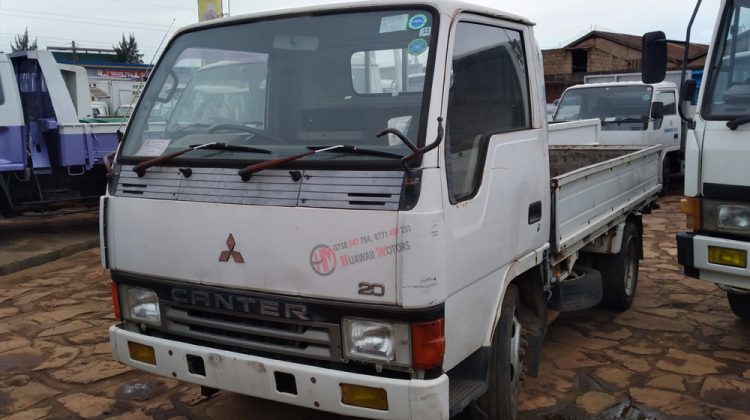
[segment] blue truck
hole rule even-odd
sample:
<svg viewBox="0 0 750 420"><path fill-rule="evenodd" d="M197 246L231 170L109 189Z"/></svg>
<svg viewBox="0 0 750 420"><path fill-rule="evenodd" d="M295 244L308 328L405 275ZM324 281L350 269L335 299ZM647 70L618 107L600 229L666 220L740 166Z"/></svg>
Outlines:
<svg viewBox="0 0 750 420"><path fill-rule="evenodd" d="M25 209L42 209L57 203L96 197L104 192L106 181L104 159L117 148L122 119L93 118L86 70L82 67L58 64L49 51L25 51L0 55L0 212L7 218Z"/></svg>

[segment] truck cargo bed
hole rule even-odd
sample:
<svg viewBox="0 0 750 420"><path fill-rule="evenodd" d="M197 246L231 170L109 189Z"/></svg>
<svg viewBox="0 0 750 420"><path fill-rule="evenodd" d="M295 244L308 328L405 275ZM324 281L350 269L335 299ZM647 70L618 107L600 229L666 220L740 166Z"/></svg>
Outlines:
<svg viewBox="0 0 750 420"><path fill-rule="evenodd" d="M660 175L661 145L647 147L629 146L549 146L550 162L553 226L551 235L552 255L553 262L558 262L575 252L625 219L630 212L639 210L654 201L661 186Z"/></svg>

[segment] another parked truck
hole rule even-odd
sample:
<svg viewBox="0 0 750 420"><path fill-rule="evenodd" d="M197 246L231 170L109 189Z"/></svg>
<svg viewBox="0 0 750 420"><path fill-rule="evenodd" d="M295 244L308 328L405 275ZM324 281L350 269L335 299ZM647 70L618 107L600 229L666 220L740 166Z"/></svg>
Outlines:
<svg viewBox="0 0 750 420"><path fill-rule="evenodd" d="M663 145L662 181L664 192L669 188L670 180L673 175L681 173L683 158L681 147L683 136L683 129L681 119L677 112L679 97L677 84L669 82L646 84L639 82L613 82L576 85L566 89L554 114L552 123L595 119L590 123L602 125L598 144L613 145ZM551 136L549 144L578 144L579 139L569 136Z"/></svg>
<svg viewBox="0 0 750 420"><path fill-rule="evenodd" d="M548 146L541 55L529 20L491 8L450 0L418 3L389 0L289 8L197 24L180 30L169 43L135 108L117 156L106 195L101 198L102 265L111 270L114 310L119 321L109 329L115 360L142 370L201 385L205 396L220 389L339 414L382 419L443 419L467 409L479 418L506 419L515 417L522 377L538 374L542 342L549 321L558 313L603 305L625 311L635 298L642 247L642 214L649 211L659 189L660 146ZM170 103L179 89L180 95L159 125L150 116L164 116L161 104ZM188 59L201 66L188 73L175 70Z"/></svg>
<svg viewBox="0 0 750 420"><path fill-rule="evenodd" d="M118 145L117 132L121 125L115 120L104 121L93 118L86 72L81 66L58 65L49 51L29 51L0 55L0 212L7 216L30 206L37 207L54 202L98 196L104 191L106 181L102 164L104 156L114 151Z"/></svg>
<svg viewBox="0 0 750 420"><path fill-rule="evenodd" d="M677 237L679 262L688 276L712 282L726 291L732 311L740 318L750 319L750 267L747 262L750 249L750 112L750 0L723 0L705 66L703 83L694 117L684 116L689 128L685 150L686 159L684 193L688 197L681 202L682 211L688 215L689 232L678 233ZM651 79L657 80L666 65L658 47L653 47L654 55L649 60L655 69ZM654 45L658 45L664 34L648 34ZM688 81L684 88L689 98L694 85Z"/></svg>

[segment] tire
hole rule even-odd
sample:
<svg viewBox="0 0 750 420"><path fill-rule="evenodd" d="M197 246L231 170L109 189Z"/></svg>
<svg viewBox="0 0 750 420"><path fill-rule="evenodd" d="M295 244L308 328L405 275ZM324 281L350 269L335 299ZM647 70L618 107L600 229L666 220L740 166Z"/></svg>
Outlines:
<svg viewBox="0 0 750 420"><path fill-rule="evenodd" d="M552 301L550 307L561 312L568 312L586 309L599 305L602 301L603 295L602 276L598 270L580 265L576 265L569 277L558 283L557 290L553 289L552 296Z"/></svg>
<svg viewBox="0 0 750 420"><path fill-rule="evenodd" d="M671 172L672 174L671 168L670 155L664 158L662 166L662 187L659 192L659 196L665 196L668 194L671 184Z"/></svg>
<svg viewBox="0 0 750 420"><path fill-rule="evenodd" d="M518 318L520 309L520 299L517 287L512 283L508 288L503 300L500 319L495 331L492 343L492 350L488 375L488 389L486 393L472 404L472 419L477 420L515 420L518 409L518 400L524 367L523 366L524 343L523 330Z"/></svg>
<svg viewBox="0 0 750 420"><path fill-rule="evenodd" d="M626 223L623 233L621 250L618 254L610 255L598 255L595 261L595 265L602 275L603 293L602 306L613 310L622 311L629 309L633 302L636 293L641 252L640 251L641 241L636 226L631 223Z"/></svg>
<svg viewBox="0 0 750 420"><path fill-rule="evenodd" d="M750 294L739 294L727 292L727 296L732 312L739 318L745 320L750 320Z"/></svg>

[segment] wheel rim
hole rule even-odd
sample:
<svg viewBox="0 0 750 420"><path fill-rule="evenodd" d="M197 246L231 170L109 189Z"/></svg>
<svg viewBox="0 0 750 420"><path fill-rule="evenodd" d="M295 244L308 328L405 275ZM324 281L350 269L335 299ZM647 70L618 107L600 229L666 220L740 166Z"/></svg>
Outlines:
<svg viewBox="0 0 750 420"><path fill-rule="evenodd" d="M627 253L628 261L626 265L625 271L624 282L624 290L627 297L632 296L635 288L635 284L638 267L638 259L637 259L635 242L631 239L628 243Z"/></svg>
<svg viewBox="0 0 750 420"><path fill-rule="evenodd" d="M521 353L522 337L521 335L522 327L516 313L514 313L512 321L512 327L510 343L510 379L510 386L509 388L514 406L517 402L520 389L520 375L522 370L521 361Z"/></svg>

